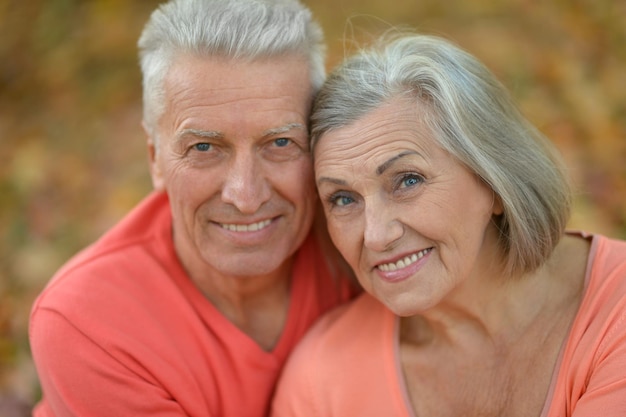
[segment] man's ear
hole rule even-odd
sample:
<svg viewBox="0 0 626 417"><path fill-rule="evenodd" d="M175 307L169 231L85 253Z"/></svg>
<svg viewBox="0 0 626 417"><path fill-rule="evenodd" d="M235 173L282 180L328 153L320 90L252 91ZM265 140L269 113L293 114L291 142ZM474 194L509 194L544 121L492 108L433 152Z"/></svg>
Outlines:
<svg viewBox="0 0 626 417"><path fill-rule="evenodd" d="M164 185L163 174L160 165L160 157L158 149L158 144L153 135L153 131L147 127L145 121L142 122L142 127L146 135L146 139L149 162L149 166L153 187L157 191L164 191Z"/></svg>

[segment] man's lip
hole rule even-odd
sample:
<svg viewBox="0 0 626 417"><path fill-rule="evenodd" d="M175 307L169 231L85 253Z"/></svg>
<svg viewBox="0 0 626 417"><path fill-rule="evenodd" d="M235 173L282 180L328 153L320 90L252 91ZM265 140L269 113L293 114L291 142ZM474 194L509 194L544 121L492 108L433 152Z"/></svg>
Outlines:
<svg viewBox="0 0 626 417"><path fill-rule="evenodd" d="M275 218L264 218L266 219L245 222L241 221L215 222L218 226L225 230L233 232L254 232L262 230L269 226L273 222Z"/></svg>

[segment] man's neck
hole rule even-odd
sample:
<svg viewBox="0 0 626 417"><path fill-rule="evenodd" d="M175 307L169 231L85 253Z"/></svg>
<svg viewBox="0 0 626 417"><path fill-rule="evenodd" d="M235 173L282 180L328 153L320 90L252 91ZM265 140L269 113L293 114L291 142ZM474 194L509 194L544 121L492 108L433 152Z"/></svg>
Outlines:
<svg viewBox="0 0 626 417"><path fill-rule="evenodd" d="M212 274L205 279L194 279L194 283L211 303L234 325L254 340L266 351L272 350L279 340L286 322L290 303L291 273L291 263L287 262L280 270L268 275L249 277L242 277L224 276L220 274Z"/></svg>

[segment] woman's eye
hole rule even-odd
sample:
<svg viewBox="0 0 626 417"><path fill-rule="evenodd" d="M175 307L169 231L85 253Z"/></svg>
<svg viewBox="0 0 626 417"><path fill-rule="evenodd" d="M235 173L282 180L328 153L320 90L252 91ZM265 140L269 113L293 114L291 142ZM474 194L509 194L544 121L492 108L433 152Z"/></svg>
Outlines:
<svg viewBox="0 0 626 417"><path fill-rule="evenodd" d="M211 144L207 143L198 143L193 146L194 149L201 152L205 152L210 150L211 148Z"/></svg>
<svg viewBox="0 0 626 417"><path fill-rule="evenodd" d="M408 174L402 178L400 184L400 188L412 187L421 183L425 180L422 176L415 174Z"/></svg>
<svg viewBox="0 0 626 417"><path fill-rule="evenodd" d="M279 147L284 147L288 145L291 141L290 139L286 138L278 138L274 140L275 145Z"/></svg>

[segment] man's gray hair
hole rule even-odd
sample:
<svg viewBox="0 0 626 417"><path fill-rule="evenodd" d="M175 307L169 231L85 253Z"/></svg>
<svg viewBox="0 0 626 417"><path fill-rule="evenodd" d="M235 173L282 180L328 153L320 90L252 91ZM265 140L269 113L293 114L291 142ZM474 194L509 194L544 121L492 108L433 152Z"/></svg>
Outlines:
<svg viewBox="0 0 626 417"><path fill-rule="evenodd" d="M380 44L358 53L332 72L315 100L311 117L311 149L325 133L351 124L394 98L409 97L419 109L419 121L426 124L442 147L487 183L502 201L504 214L496 220L500 230L500 243L509 273L531 272L545 262L560 239L570 215L571 190L563 162L553 146L519 111L505 88L484 65L471 55L446 40L428 35L398 34L382 38Z"/></svg>
<svg viewBox="0 0 626 417"><path fill-rule="evenodd" d="M164 78L173 61L181 54L190 54L209 57L216 56L236 59L253 60L289 55L298 55L309 60L312 87L315 93L325 79L325 47L322 29L313 19L310 10L296 0L172 0L163 4L153 12L140 37L138 44L143 83L144 122L153 135L156 122L164 110Z"/></svg>

